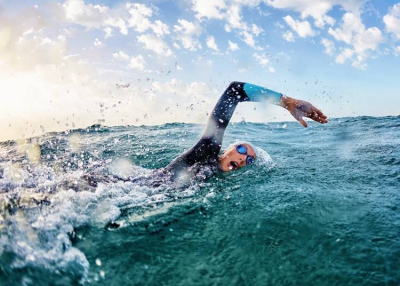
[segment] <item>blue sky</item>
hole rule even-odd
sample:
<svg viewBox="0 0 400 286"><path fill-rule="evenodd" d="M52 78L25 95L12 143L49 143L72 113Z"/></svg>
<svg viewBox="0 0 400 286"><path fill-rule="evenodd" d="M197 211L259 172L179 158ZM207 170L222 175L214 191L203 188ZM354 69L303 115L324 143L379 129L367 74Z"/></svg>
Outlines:
<svg viewBox="0 0 400 286"><path fill-rule="evenodd" d="M47 131L80 127L98 122L110 125L133 124L160 124L173 121L202 123L224 89L231 80L245 81L265 86L293 97L311 101L331 117L368 115L375 116L398 115L400 103L399 89L400 23L400 1L330 0L315 1L307 0L225 0L131 1L64 0L60 1L0 1L0 84L2 88L1 127L5 131L0 139L34 136ZM263 122L290 120L290 116L279 108L249 103L239 107L233 119Z"/></svg>

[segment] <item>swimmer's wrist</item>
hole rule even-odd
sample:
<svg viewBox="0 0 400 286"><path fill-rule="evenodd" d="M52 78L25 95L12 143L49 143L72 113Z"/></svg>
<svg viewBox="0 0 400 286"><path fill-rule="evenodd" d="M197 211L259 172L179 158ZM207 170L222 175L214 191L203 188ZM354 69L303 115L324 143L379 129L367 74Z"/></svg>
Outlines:
<svg viewBox="0 0 400 286"><path fill-rule="evenodd" d="M289 97L284 95L285 94L281 94L281 96L279 104L280 106L286 109L289 109L290 106L293 100L293 99Z"/></svg>

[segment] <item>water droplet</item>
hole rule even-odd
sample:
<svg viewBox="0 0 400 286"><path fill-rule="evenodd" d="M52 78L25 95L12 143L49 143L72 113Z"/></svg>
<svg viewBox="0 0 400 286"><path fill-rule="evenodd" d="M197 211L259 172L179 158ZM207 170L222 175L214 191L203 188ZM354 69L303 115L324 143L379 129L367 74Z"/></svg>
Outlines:
<svg viewBox="0 0 400 286"><path fill-rule="evenodd" d="M101 266L102 265L101 260L97 258L95 261L96 265Z"/></svg>

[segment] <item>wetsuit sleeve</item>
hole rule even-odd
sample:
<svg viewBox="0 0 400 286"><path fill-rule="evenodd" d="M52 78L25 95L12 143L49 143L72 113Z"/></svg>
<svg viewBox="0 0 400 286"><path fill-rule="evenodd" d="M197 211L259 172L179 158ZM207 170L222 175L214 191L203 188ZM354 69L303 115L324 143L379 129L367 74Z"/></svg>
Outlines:
<svg viewBox="0 0 400 286"><path fill-rule="evenodd" d="M241 82L232 82L224 92L211 113L203 133L199 141L191 149L184 153L184 159L189 165L199 162L206 162L217 157L221 148L225 130L231 119L236 107L239 102L250 101L268 101L274 104L279 104L280 100L282 94L257 85Z"/></svg>

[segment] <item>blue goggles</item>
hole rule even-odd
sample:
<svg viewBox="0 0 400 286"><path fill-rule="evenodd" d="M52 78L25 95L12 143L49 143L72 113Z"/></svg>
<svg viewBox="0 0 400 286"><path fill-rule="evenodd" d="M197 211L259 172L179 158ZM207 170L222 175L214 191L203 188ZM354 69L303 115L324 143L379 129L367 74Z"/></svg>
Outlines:
<svg viewBox="0 0 400 286"><path fill-rule="evenodd" d="M236 151L240 154L246 155L247 156L246 159L246 164L252 164L254 162L255 158L247 154L247 150L246 146L245 146L241 144L240 144L236 146Z"/></svg>

